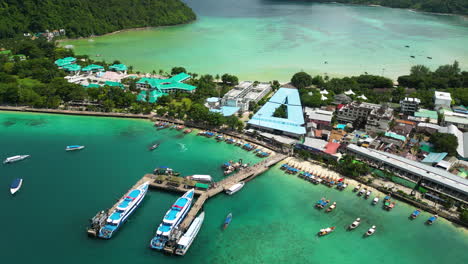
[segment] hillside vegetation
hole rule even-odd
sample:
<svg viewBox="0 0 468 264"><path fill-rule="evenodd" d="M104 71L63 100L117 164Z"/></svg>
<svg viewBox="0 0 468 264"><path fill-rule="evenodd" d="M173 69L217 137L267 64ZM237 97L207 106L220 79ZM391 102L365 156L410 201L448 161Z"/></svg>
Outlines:
<svg viewBox="0 0 468 264"><path fill-rule="evenodd" d="M328 3L335 2L349 4L360 4L371 5L369 4L379 5L396 8L406 8L429 12L442 13L450 13L468 15L468 0L304 0L309 2ZM283 1L285 0L278 0Z"/></svg>
<svg viewBox="0 0 468 264"><path fill-rule="evenodd" d="M162 26L186 23L195 20L196 16L190 8L179 0L39 0L0 0L0 38L12 37L27 32L38 33L46 30L65 29L69 38L84 37L92 35L99 35L123 29L152 26Z"/></svg>

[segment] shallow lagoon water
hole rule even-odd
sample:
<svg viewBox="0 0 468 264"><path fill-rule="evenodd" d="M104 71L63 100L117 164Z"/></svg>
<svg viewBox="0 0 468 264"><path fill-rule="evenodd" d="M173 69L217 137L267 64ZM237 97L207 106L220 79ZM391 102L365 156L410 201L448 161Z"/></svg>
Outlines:
<svg viewBox="0 0 468 264"><path fill-rule="evenodd" d="M206 219L198 237L185 257L171 257L149 250L149 242L157 226L177 195L158 191L150 191L140 207L112 239L107 241L87 238L85 230L89 219L98 211L109 207L145 173L157 166L169 166L186 174L211 174L218 179L222 178L220 164L227 160L241 157L254 163L259 159L237 147L193 135L181 136L180 132L169 130L156 131L150 122L142 120L0 112L0 154L2 158L17 154L32 154L30 159L13 164L0 166L0 197L4 210L0 221L3 237L0 243L3 261L19 263L96 263L100 262L127 263L357 263L468 263L468 232L440 218L432 227L423 224L430 214L424 213L412 222L407 217L415 209L400 202L392 212L386 212L379 206L370 206L371 199L357 198L351 190L341 192L322 186L316 186L274 168L250 182L239 192L232 196L221 194L209 200L205 205ZM338 208L329 215L312 207L322 196L338 202ZM9 193L9 183L16 177L24 178L23 188L13 198ZM352 233L344 230L357 216L363 219L363 225ZM337 230L328 236L319 238L315 234L319 229L336 225ZM71 144L84 144L87 148L78 152L65 152L64 147ZM377 233L372 237L363 240L362 235L370 225L377 225ZM229 212L233 212L233 220L227 231L220 230L224 219ZM153 142L161 142L161 147L151 153L145 148Z"/></svg>
<svg viewBox="0 0 468 264"><path fill-rule="evenodd" d="M288 81L295 72L304 70L312 74L325 74L333 76L355 75L366 73L387 76L393 78L408 73L411 66L418 64L424 64L432 68L458 60L464 69L468 69L468 21L466 17L420 13L408 10L377 7L331 4L319 4L302 1L247 0L186 0L197 14L199 19L193 23L185 25L125 32L104 36L64 42L63 45L73 44L77 53L90 55L92 58L107 61L120 60L138 70L148 72L161 69L168 71L175 66L185 66L190 72L216 74L230 73L238 75L242 79L265 81L275 80Z"/></svg>

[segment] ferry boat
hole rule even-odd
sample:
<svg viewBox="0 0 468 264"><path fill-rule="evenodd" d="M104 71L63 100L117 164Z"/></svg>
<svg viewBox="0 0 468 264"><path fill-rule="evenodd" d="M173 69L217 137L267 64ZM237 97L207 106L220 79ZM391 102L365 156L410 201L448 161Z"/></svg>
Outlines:
<svg viewBox="0 0 468 264"><path fill-rule="evenodd" d="M191 180L202 182L211 183L212 181L212 177L209 175L191 175L193 176L186 177L189 178Z"/></svg>
<svg viewBox="0 0 468 264"><path fill-rule="evenodd" d="M187 231L178 242L176 247L175 254L180 255L185 255L187 251L193 242L199 231L201 227L204 220L205 213L203 211L192 223Z"/></svg>
<svg viewBox="0 0 468 264"><path fill-rule="evenodd" d="M232 220L232 213L229 213L225 219L223 226L223 230L225 230L229 225Z"/></svg>
<svg viewBox="0 0 468 264"><path fill-rule="evenodd" d="M318 233L319 236L324 236L329 234L335 230L335 227L327 227L329 228L321 229L320 230Z"/></svg>
<svg viewBox="0 0 468 264"><path fill-rule="evenodd" d="M23 160L30 157L30 155L17 155L15 156L9 157L4 160L3 163L3 164L7 164Z"/></svg>
<svg viewBox="0 0 468 264"><path fill-rule="evenodd" d="M145 182L136 188L129 191L125 197L119 201L117 206L107 219L105 224L99 231L98 237L106 239L110 239L112 236L134 211L139 205L147 193L149 182Z"/></svg>
<svg viewBox="0 0 468 264"><path fill-rule="evenodd" d="M426 222L426 224L431 225L437 220L438 216L439 215L434 215L430 217Z"/></svg>
<svg viewBox="0 0 468 264"><path fill-rule="evenodd" d="M352 224L348 226L348 230L352 230L358 227L360 224L361 219L359 218L357 218Z"/></svg>
<svg viewBox="0 0 468 264"><path fill-rule="evenodd" d="M376 230L376 226L372 226L365 234L366 237L370 236L374 234Z"/></svg>
<svg viewBox="0 0 468 264"><path fill-rule="evenodd" d="M414 211L410 216L411 219L416 219L420 214L422 212L418 209Z"/></svg>
<svg viewBox="0 0 468 264"><path fill-rule="evenodd" d="M225 191L227 195L232 195L237 192L241 190L244 186L245 184L246 183L241 181L241 182L238 183L233 185L230 187Z"/></svg>
<svg viewBox="0 0 468 264"><path fill-rule="evenodd" d="M191 206L194 195L194 188L185 193L182 197L178 198L176 201L167 212L157 230L155 235L150 243L150 247L154 249L162 250L169 239L169 237L174 229L176 229L188 212Z"/></svg>
<svg viewBox="0 0 468 264"><path fill-rule="evenodd" d="M85 148L85 146L77 145L69 145L71 146L66 146L66 149L64 150L69 151L73 151L80 150Z"/></svg>
<svg viewBox="0 0 468 264"><path fill-rule="evenodd" d="M19 189L20 189L22 185L23 179L19 178L15 178L17 179L14 179L10 186L10 191L13 196Z"/></svg>

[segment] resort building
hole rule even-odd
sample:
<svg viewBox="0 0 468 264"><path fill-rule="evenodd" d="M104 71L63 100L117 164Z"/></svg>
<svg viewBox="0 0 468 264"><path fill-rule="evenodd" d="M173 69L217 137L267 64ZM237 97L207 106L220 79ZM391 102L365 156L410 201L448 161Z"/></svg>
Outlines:
<svg viewBox="0 0 468 264"><path fill-rule="evenodd" d="M373 108L369 113L367 117L367 122L365 127L366 131L376 133L389 131L389 123L393 118L393 109L389 108L387 105L383 105L379 107L381 108Z"/></svg>
<svg viewBox="0 0 468 264"><path fill-rule="evenodd" d="M425 109L419 109L418 111L414 113L414 116L408 116L408 120L419 122L424 122L428 123L437 124L438 122L438 113L435 111L433 111Z"/></svg>
<svg viewBox="0 0 468 264"><path fill-rule="evenodd" d="M245 112L249 110L249 106L251 102L257 103L273 89L269 83L260 83L248 81L243 81L238 85L223 96L221 100L221 108L226 107L234 107L241 113Z"/></svg>
<svg viewBox="0 0 468 264"><path fill-rule="evenodd" d="M73 64L77 63L76 62L76 58L72 57L67 57L65 58L59 59L54 62L57 67L62 68L65 66Z"/></svg>
<svg viewBox="0 0 468 264"><path fill-rule="evenodd" d="M466 114L458 113L454 112L449 109L444 108L440 110L440 112L443 116L441 123L442 126L446 126L453 125L457 127L462 130L468 130L468 115Z"/></svg>
<svg viewBox="0 0 468 264"><path fill-rule="evenodd" d="M303 149L316 154L326 154L332 156L336 159L337 159L342 155L338 153L337 152L340 145L339 143L328 142L324 140L315 138L306 137L304 141L304 143L298 143L294 146L299 149Z"/></svg>
<svg viewBox="0 0 468 264"><path fill-rule="evenodd" d="M304 126L305 123L299 93L297 89L287 88L284 87L279 89L261 109L248 121L248 125L254 128L275 134L281 134L297 138L303 137L306 133L306 130ZM286 106L286 110L287 118L282 118L273 116L276 109L282 106Z"/></svg>
<svg viewBox="0 0 468 264"><path fill-rule="evenodd" d="M82 71L87 72L91 74L92 73L99 72L103 72L105 70L103 66L94 64L92 64L87 66L83 68L82 67Z"/></svg>
<svg viewBox="0 0 468 264"><path fill-rule="evenodd" d="M450 93L444 92L435 91L434 99L435 109L437 110L440 108L446 107L450 108L452 100L451 95Z"/></svg>
<svg viewBox="0 0 468 264"><path fill-rule="evenodd" d="M115 64L110 66L109 65L109 70L122 73L126 74L128 69L128 67L126 65L122 64Z"/></svg>
<svg viewBox="0 0 468 264"><path fill-rule="evenodd" d="M445 170L437 168L415 161L381 151L369 149L352 144L349 144L346 149L349 154L354 156L358 159L364 161L377 168L387 170L400 177L419 184L430 191L436 193L440 193L450 197L466 204L468 203L468 180L450 173Z"/></svg>
<svg viewBox="0 0 468 264"><path fill-rule="evenodd" d="M418 111L420 102L421 102L420 99L416 98L413 98L405 97L404 100L401 100L400 103L401 112L407 115L412 115L416 112Z"/></svg>
<svg viewBox="0 0 468 264"><path fill-rule="evenodd" d="M365 120L367 119L372 110L377 110L381 108L381 106L377 104L365 103L356 102L352 102L352 103L346 105L340 108L337 113L337 121L341 123L354 123L357 119L361 118Z"/></svg>
<svg viewBox="0 0 468 264"><path fill-rule="evenodd" d="M183 82L191 78L191 76L185 73L180 73L167 79L147 78L141 78L136 84L136 88L143 90L156 90L162 93L172 93L177 91L181 91L191 93L195 93L196 87Z"/></svg>

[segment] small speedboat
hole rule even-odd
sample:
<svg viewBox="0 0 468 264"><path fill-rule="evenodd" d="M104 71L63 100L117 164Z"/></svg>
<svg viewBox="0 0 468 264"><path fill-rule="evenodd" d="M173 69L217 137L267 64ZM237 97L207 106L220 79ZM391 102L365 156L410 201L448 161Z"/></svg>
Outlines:
<svg viewBox="0 0 468 264"><path fill-rule="evenodd" d="M320 230L318 233L319 236L324 236L329 234L335 230L335 227L327 227L329 228L321 229Z"/></svg>
<svg viewBox="0 0 468 264"><path fill-rule="evenodd" d="M375 197L372 202L373 205L375 205L379 202L379 198L377 197Z"/></svg>
<svg viewBox="0 0 468 264"><path fill-rule="evenodd" d="M426 224L431 225L437 220L438 216L439 215L434 215L430 217L426 222Z"/></svg>
<svg viewBox="0 0 468 264"><path fill-rule="evenodd" d="M352 230L358 227L360 224L361 219L359 218L357 218L352 224L347 227L349 228L347 229Z"/></svg>
<svg viewBox="0 0 468 264"><path fill-rule="evenodd" d="M360 183L359 185L354 188L353 191L353 192L357 192L361 187Z"/></svg>
<svg viewBox="0 0 468 264"><path fill-rule="evenodd" d="M420 215L421 211L419 209L415 210L410 216L410 219L415 219Z"/></svg>
<svg viewBox="0 0 468 264"><path fill-rule="evenodd" d="M20 189L22 185L23 179L19 178L15 178L17 179L14 179L10 186L10 191L12 195L16 193Z"/></svg>
<svg viewBox="0 0 468 264"><path fill-rule="evenodd" d="M85 148L85 146L77 145L69 145L71 146L66 146L66 149L64 150L69 151L73 151L80 150Z"/></svg>
<svg viewBox="0 0 468 264"><path fill-rule="evenodd" d="M223 230L227 228L232 220L232 213L229 213L225 219L223 226Z"/></svg>
<svg viewBox="0 0 468 264"><path fill-rule="evenodd" d="M361 189L358 193L357 196L362 196L365 192L366 194L366 188Z"/></svg>
<svg viewBox="0 0 468 264"><path fill-rule="evenodd" d="M9 157L4 160L3 163L6 164L7 164L23 160L30 157L30 155L17 155L15 156Z"/></svg>
<svg viewBox="0 0 468 264"><path fill-rule="evenodd" d="M374 234L376 230L376 226L372 226L365 234L366 237L370 236Z"/></svg>
<svg viewBox="0 0 468 264"><path fill-rule="evenodd" d="M373 192L369 190L365 195L364 198L367 199L369 198L372 193Z"/></svg>
<svg viewBox="0 0 468 264"><path fill-rule="evenodd" d="M157 144L154 144L148 149L152 151L153 150L159 147L160 144L156 143Z"/></svg>
<svg viewBox="0 0 468 264"><path fill-rule="evenodd" d="M326 212L330 212L334 210L335 208L336 210L336 202L332 202L334 203L329 207L326 209Z"/></svg>

